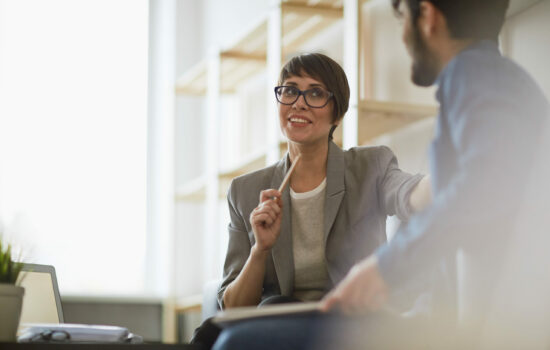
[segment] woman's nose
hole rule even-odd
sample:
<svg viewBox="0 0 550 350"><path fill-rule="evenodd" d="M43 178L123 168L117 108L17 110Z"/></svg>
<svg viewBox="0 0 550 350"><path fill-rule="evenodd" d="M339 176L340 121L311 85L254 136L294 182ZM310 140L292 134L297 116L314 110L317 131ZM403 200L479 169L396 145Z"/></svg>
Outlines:
<svg viewBox="0 0 550 350"><path fill-rule="evenodd" d="M305 97L302 93L298 98L293 105L293 107L298 108L304 109L307 108L307 104L305 101Z"/></svg>

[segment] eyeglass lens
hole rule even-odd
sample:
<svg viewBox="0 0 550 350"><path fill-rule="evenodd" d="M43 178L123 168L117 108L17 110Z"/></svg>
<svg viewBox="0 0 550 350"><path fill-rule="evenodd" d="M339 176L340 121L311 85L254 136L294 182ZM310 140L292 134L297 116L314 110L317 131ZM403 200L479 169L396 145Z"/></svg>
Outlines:
<svg viewBox="0 0 550 350"><path fill-rule="evenodd" d="M308 90L302 91L295 87L291 86L281 86L276 88L276 95L277 99L280 103L289 105L295 103L298 99L300 95L304 95L305 103L311 107L315 107L319 108L325 106L331 96L331 93L321 88L313 88Z"/></svg>

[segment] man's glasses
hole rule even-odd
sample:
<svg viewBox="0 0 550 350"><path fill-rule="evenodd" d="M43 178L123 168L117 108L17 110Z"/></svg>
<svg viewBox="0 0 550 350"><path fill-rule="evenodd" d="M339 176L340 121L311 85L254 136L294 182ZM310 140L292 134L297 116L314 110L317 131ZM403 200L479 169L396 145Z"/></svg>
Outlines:
<svg viewBox="0 0 550 350"><path fill-rule="evenodd" d="M278 86L274 88L276 98L279 103L286 105L291 105L295 103L302 94L305 102L309 107L316 108L321 108L325 106L333 95L333 93L326 90L322 88L318 87L303 91L294 86Z"/></svg>

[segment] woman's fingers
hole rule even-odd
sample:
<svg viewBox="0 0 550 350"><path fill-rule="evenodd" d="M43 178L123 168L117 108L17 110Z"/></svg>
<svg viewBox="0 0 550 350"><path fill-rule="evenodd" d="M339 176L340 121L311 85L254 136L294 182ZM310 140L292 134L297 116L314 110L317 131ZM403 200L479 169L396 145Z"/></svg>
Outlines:
<svg viewBox="0 0 550 350"><path fill-rule="evenodd" d="M264 224L264 223L269 226L272 225L275 220L276 219L272 218L270 215L264 213L260 213L255 216L253 220L254 220L254 223L259 224Z"/></svg>
<svg viewBox="0 0 550 350"><path fill-rule="evenodd" d="M268 201L273 201L275 198L275 202L279 202L279 206L282 202L281 201L281 194L278 190L272 189L267 189L269 190L264 190L260 192L260 203L262 203Z"/></svg>
<svg viewBox="0 0 550 350"><path fill-rule="evenodd" d="M276 201L267 201L261 203L255 208L255 212L258 214L262 213L266 213L272 216L274 219L280 214L281 210L280 206L278 205Z"/></svg>
<svg viewBox="0 0 550 350"><path fill-rule="evenodd" d="M272 201L267 201L269 202L264 202L254 209L251 215L251 221L256 224L259 224L265 222L265 224L270 225L277 220L281 213L281 209L276 202Z"/></svg>

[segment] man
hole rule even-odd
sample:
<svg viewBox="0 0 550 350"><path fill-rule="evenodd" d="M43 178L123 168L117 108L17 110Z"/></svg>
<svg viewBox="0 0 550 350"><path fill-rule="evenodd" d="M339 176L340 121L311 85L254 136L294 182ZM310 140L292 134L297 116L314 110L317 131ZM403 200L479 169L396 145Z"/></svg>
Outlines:
<svg viewBox="0 0 550 350"><path fill-rule="evenodd" d="M545 158L535 159L535 154L542 146L542 134L548 119L548 102L536 84L519 66L499 55L497 40L509 2L504 0L441 0L437 1L407 0L393 0L393 5L404 21L403 40L412 59L412 81L421 86L438 85L437 98L440 104L436 135L431 145L430 158L434 197L432 206L411 221L392 241L356 267L324 301L323 309L327 310L337 303L344 311L376 310L384 304L390 290L397 290L418 277L418 273L450 261L451 272L457 250L461 249L463 273L461 295L447 295L440 298L436 317L441 317L447 322L455 313L468 342L478 342L491 312L492 302L501 292L495 289L499 281L508 278L511 272L505 265L515 252L518 234L524 234L517 227L525 202L535 162L548 162ZM543 219L533 213L525 219L530 221ZM543 234L530 239L545 239ZM516 303L517 295L509 303ZM525 272L515 270L518 275Z"/></svg>
<svg viewBox="0 0 550 350"><path fill-rule="evenodd" d="M509 347L541 347L547 323L542 322L535 330L515 321L528 320L535 314L537 321L548 321L542 310L549 304L545 294L549 283L535 284L533 280L549 278L545 250L548 234L539 232L537 224L544 212L539 201L532 201L534 193L546 198L538 185L548 181L535 166L537 162L546 162L546 158L537 158L550 108L542 92L524 70L500 54L497 39L504 20L509 0L393 0L393 5L403 20L403 40L412 59L412 81L419 86L438 85L437 96L440 106L435 136L430 149L433 201L431 206L410 220L391 242L357 265L322 302L322 311L338 309L351 316L343 317L330 314L261 320L241 325L222 335L216 349L251 349L260 345L265 349L320 348L332 349L389 348L481 348L504 344ZM404 317L393 312L391 302L400 291L416 288L424 292L417 303L426 312ZM513 334L537 334L537 339L509 336ZM524 285L539 292L529 294L516 287ZM457 274L457 251L460 264ZM533 278L530 271L540 274Z"/></svg>

